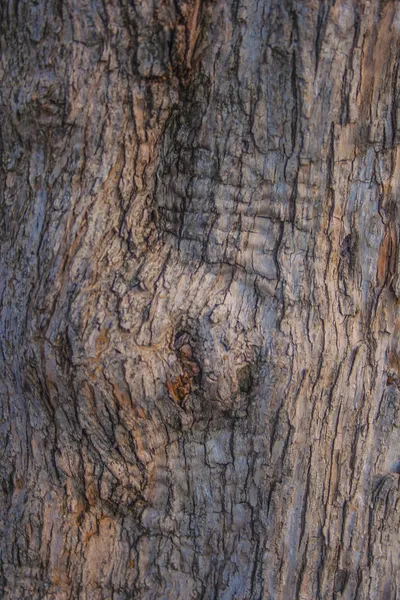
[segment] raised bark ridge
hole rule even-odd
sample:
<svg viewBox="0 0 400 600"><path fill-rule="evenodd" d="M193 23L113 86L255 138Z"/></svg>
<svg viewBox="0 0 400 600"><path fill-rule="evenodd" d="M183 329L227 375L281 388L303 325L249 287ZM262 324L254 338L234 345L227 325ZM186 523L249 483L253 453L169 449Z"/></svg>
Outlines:
<svg viewBox="0 0 400 600"><path fill-rule="evenodd" d="M212 2L46 1L10 0L1 4L1 202L0 323L1 339L1 532L0 590L4 599L269 599L393 599L399 596L399 320L398 189L400 178L398 107L400 8L396 1L331 0Z"/></svg>

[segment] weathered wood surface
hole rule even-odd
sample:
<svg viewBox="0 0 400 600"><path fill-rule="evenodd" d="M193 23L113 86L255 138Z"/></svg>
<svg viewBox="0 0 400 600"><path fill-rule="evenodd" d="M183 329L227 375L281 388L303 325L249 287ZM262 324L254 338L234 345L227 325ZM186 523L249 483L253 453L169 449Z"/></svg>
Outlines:
<svg viewBox="0 0 400 600"><path fill-rule="evenodd" d="M1 349L1 539L0 596L7 600L241 599L268 600L393 600L400 596L399 265L400 106L399 95L400 3L375 0L240 0L228 2L169 0L3 0L0 5L1 205L0 315Z"/></svg>

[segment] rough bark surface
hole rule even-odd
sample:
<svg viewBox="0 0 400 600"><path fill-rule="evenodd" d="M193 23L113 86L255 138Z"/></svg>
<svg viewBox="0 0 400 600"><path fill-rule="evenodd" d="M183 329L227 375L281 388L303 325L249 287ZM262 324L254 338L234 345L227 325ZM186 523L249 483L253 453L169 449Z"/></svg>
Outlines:
<svg viewBox="0 0 400 600"><path fill-rule="evenodd" d="M0 361L1 537L0 595L3 599L112 600L137 599L268 600L394 600L400 597L400 413L399 277L400 95L400 5L391 0L174 0L3 0L0 5L1 159Z"/></svg>

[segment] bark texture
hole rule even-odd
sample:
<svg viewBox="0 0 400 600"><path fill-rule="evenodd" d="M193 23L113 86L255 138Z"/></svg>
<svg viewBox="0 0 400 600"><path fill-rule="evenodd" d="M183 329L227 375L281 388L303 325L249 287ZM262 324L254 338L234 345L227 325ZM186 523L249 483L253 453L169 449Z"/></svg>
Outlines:
<svg viewBox="0 0 400 600"><path fill-rule="evenodd" d="M0 7L1 170L0 353L1 542L0 593L5 600L161 600L394 600L400 598L400 423L399 404L400 368L399 192L400 180L400 4L393 0L2 0Z"/></svg>

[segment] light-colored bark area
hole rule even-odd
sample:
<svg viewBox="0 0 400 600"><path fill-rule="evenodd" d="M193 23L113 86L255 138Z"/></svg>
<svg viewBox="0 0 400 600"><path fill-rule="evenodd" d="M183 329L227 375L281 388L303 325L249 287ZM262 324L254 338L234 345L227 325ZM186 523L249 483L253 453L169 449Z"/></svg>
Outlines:
<svg viewBox="0 0 400 600"><path fill-rule="evenodd" d="M4 600L162 600L394 600L400 596L400 478L399 217L400 155L399 94L400 4L389 0L236 0L229 2L166 0L4 0L0 6L0 106L1 110L0 237L0 390L1 514L0 591Z"/></svg>

